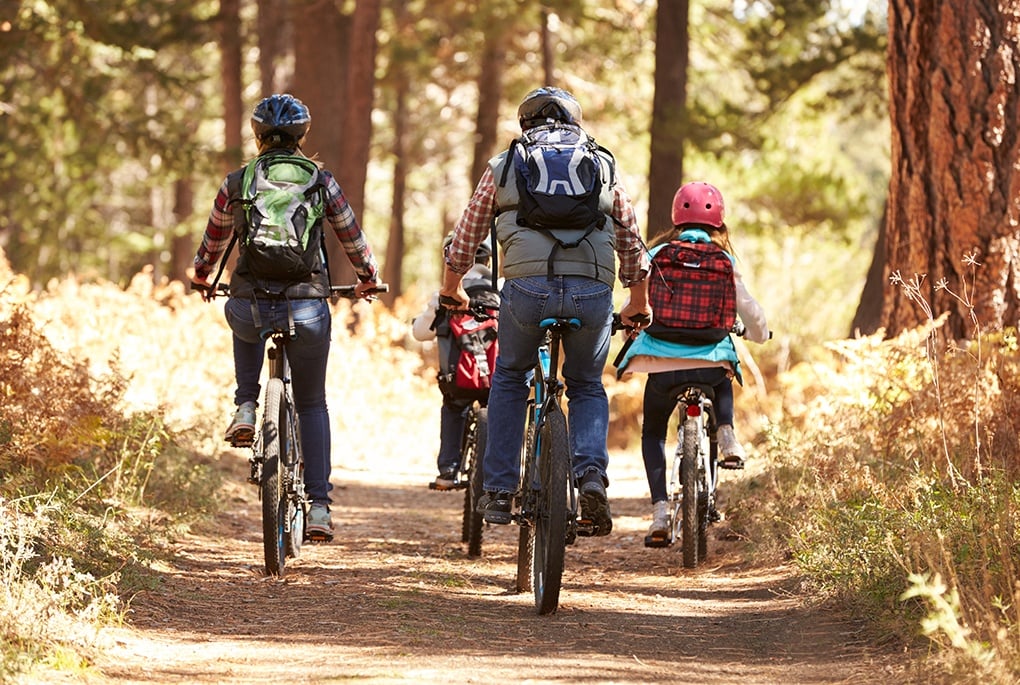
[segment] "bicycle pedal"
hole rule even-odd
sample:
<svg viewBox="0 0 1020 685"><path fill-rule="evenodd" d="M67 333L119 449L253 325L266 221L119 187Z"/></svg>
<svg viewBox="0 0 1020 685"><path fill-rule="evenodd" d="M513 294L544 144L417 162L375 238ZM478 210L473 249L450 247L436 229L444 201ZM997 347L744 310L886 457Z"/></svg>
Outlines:
<svg viewBox="0 0 1020 685"><path fill-rule="evenodd" d="M317 531L313 532L306 532L304 538L305 542L318 543L327 543L333 541L333 534L329 534Z"/></svg>
<svg viewBox="0 0 1020 685"><path fill-rule="evenodd" d="M579 519L577 523L577 536L582 537L593 537L597 535L597 528L592 521L585 519Z"/></svg>
<svg viewBox="0 0 1020 685"><path fill-rule="evenodd" d="M666 548L671 546L672 542L668 536L659 536L647 535L644 539L644 546L650 548Z"/></svg>

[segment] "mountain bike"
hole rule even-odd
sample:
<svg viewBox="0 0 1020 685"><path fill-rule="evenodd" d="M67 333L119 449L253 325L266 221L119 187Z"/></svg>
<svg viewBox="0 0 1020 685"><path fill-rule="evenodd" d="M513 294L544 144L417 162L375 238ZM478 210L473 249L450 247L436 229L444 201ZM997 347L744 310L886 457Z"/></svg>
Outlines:
<svg viewBox="0 0 1020 685"><path fill-rule="evenodd" d="M267 575L284 576L287 558L298 558L302 542L325 540L305 532L305 522L310 504L304 490L304 460L301 448L299 421L293 396L286 345L291 332L277 329L270 333L266 352L269 363L268 376L263 400L261 423L250 442L233 441L234 447L251 447L248 482L257 486L262 507L262 525L265 568ZM208 299L218 296L229 296L229 286L221 283L208 290L192 283L192 289L204 290ZM331 286L332 295L351 299L355 297L355 285ZM387 292L387 284L379 284L372 292Z"/></svg>
<svg viewBox="0 0 1020 685"><path fill-rule="evenodd" d="M679 416L677 445L672 464L668 493L669 528L667 536L646 536L645 545L649 547L669 547L680 539L684 568L694 568L708 557L708 527L723 518L716 508L717 489L720 465L718 459L717 422L714 410L714 389L709 385L691 382L677 385L670 392L677 395L676 404ZM744 325L738 321L733 328L733 334L743 335Z"/></svg>
<svg viewBox="0 0 1020 685"><path fill-rule="evenodd" d="M558 374L561 339L566 332L580 328L582 322L576 318L557 317L542 320L539 326L547 332L544 343L539 349L539 359L531 378L532 392L528 402L525 436L521 454L521 482L514 498L514 521L520 526L518 544L516 586L517 592L533 591L538 614L554 613L558 607L566 546L574 544L577 537L595 536L599 532L593 522L578 517L578 485L573 470L567 421L561 404L565 386Z"/></svg>
<svg viewBox="0 0 1020 685"><path fill-rule="evenodd" d="M468 408L461 438L460 463L455 482L451 489L461 489L465 490L462 524L462 542L467 543L469 557L480 557L483 535L483 516L477 509L478 503L483 493L483 475L482 460L486 446L488 421L487 408L484 402L476 400ZM477 305L472 307L448 310L447 314L468 313L480 322L492 318L485 306ZM457 307L461 304L453 298L440 295L440 304ZM430 488L436 489L434 484L430 484Z"/></svg>

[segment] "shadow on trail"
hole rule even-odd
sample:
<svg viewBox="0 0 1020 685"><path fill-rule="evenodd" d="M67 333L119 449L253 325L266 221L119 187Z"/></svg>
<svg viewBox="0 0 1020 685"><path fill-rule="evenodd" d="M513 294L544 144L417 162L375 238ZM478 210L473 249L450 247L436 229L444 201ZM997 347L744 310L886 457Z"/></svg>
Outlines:
<svg viewBox="0 0 1020 685"><path fill-rule="evenodd" d="M783 664L796 661L801 669L817 665L817 682L845 682L845 676L831 671L832 664L862 649L851 634L834 634L823 611L806 609L787 597L791 578L778 574L729 576L708 570L678 575L674 550L647 550L632 541L623 544L612 536L579 540L568 550L558 613L538 617L531 593L514 593L517 526L486 527L483 558L468 558L460 534L463 495L430 493L420 486L382 488L355 482L335 491L336 540L330 545L304 545L299 559L290 560L282 580L263 575L259 504L253 496L237 508L237 538L195 535L183 541L173 569L164 575L162 587L136 596L128 620L134 628L176 633L198 640L241 640L274 649L282 642L371 654L374 661L440 654L444 660L511 659L517 654L550 665L568 665L574 680L634 681L634 661L641 665L641 679L654 679L682 667L685 680L731 681L752 672L782 673ZM636 500L614 503L619 516L639 516L644 504ZM627 663L618 673L608 657ZM623 532L624 538L641 537L632 530Z"/></svg>

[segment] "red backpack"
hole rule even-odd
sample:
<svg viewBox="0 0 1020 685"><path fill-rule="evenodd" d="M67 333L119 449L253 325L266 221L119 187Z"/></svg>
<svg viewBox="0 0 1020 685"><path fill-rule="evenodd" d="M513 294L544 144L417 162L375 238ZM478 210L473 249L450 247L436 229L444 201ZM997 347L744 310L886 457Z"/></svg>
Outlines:
<svg viewBox="0 0 1020 685"><path fill-rule="evenodd" d="M649 335L666 341L690 345L703 345L719 342L729 334L736 320L736 295L733 265L729 255L714 243L703 243L671 241L658 250L653 257L649 285L649 302L653 312L653 323L646 329Z"/></svg>
<svg viewBox="0 0 1020 685"><path fill-rule="evenodd" d="M475 285L464 284L472 306L482 306L490 318L479 321L470 313L440 310L435 327L439 344L440 368L438 376L439 386L444 395L466 399L487 400L498 351L497 337L499 297L489 280Z"/></svg>

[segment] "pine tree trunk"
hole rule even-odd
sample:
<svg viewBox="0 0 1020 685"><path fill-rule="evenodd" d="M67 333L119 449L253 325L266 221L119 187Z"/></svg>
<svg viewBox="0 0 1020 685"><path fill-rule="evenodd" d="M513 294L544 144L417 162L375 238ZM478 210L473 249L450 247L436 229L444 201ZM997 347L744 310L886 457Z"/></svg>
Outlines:
<svg viewBox="0 0 1020 685"><path fill-rule="evenodd" d="M649 239L672 227L671 212L673 197L683 178L683 157L689 37L688 26L689 0L659 0L656 16L655 85L651 131L651 144L649 178L649 209L645 233Z"/></svg>
<svg viewBox="0 0 1020 685"><path fill-rule="evenodd" d="M888 65L892 130L892 149L889 211L887 221L886 288L881 321L891 336L928 318L924 310L905 296L902 287L889 283L889 277L898 274L905 282L923 276L921 294L935 317L949 312L947 335L960 339L974 333L974 320L985 330L1017 325L1020 296L1020 184L1017 77L1020 72L1020 3L1016 0L890 0Z"/></svg>

